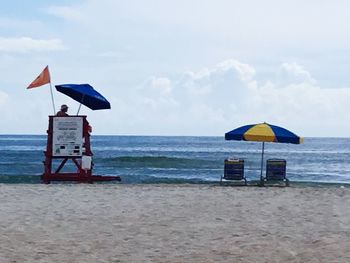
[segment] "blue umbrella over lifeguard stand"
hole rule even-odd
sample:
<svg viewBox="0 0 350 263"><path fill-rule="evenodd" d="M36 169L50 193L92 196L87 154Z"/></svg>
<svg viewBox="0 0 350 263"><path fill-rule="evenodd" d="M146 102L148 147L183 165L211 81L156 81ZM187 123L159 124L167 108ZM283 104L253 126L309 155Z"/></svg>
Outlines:
<svg viewBox="0 0 350 263"><path fill-rule="evenodd" d="M89 108L93 110L111 109L111 106L107 99L94 89L91 85L87 84L63 84L59 85L55 85L57 91L58 91L66 95L80 103L79 108L77 114L78 115L82 104Z"/></svg>

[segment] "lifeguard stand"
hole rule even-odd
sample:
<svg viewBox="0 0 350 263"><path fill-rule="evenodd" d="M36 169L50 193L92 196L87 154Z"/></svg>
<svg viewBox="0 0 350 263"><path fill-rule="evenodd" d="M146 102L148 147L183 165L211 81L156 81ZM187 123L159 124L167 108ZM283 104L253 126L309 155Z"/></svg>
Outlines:
<svg viewBox="0 0 350 263"><path fill-rule="evenodd" d="M48 184L52 181L73 181L83 183L92 183L98 181L108 181L121 180L120 176L104 176L92 175L93 164L92 163L92 158L93 154L91 150L90 139L90 126L85 116L69 116L65 117L49 116L49 121L46 151L44 151L45 156L44 167L44 172L41 179L43 183ZM72 171L68 172L61 172L64 167L70 159L77 168L76 172ZM54 161L57 166L58 167L54 168Z"/></svg>

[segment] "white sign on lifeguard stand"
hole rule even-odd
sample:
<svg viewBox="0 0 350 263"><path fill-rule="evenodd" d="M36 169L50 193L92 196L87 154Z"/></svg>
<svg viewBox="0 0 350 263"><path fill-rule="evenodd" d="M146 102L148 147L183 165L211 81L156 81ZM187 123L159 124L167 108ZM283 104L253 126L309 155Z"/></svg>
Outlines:
<svg viewBox="0 0 350 263"><path fill-rule="evenodd" d="M53 144L52 151L53 149L52 156L82 156L83 136L83 118L79 116L80 117L57 117L53 118Z"/></svg>

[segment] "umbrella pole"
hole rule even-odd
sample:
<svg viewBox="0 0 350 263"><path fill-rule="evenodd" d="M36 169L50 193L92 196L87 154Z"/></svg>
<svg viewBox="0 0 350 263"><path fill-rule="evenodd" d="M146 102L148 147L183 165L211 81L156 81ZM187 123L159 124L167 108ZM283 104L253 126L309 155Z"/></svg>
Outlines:
<svg viewBox="0 0 350 263"><path fill-rule="evenodd" d="M263 169L264 155L264 141L262 144L262 149L261 164L261 169L260 178L260 182L263 183Z"/></svg>
<svg viewBox="0 0 350 263"><path fill-rule="evenodd" d="M82 103L80 103L78 110L76 115L78 116Z"/></svg>
<svg viewBox="0 0 350 263"><path fill-rule="evenodd" d="M78 116L81 106L84 101L85 94L84 94L80 102L79 108L78 109L77 116Z"/></svg>

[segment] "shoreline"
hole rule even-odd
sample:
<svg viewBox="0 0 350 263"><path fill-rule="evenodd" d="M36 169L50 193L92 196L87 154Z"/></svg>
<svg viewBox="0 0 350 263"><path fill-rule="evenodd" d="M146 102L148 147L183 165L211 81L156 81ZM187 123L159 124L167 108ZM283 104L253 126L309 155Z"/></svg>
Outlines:
<svg viewBox="0 0 350 263"><path fill-rule="evenodd" d="M166 178L154 178L147 180L143 182L131 182L123 183L123 178L121 175L122 181L120 182L94 183L96 184L111 185L188 185L205 185L220 186L220 181L208 181L197 179ZM17 184L27 184L29 185L42 184L40 179L41 175L25 175L1 176L0 174L0 184L8 185ZM338 182L316 181L296 181L290 180L290 186L299 187L337 187L342 186L347 188L350 187L350 182ZM259 187L259 180L247 180L247 186L241 186L244 187ZM235 182L229 181L223 181L223 187L228 186L235 186ZM55 182L54 185L75 184L72 182ZM275 187L272 183L271 185L267 185L264 187ZM239 187L238 183L236 186Z"/></svg>

